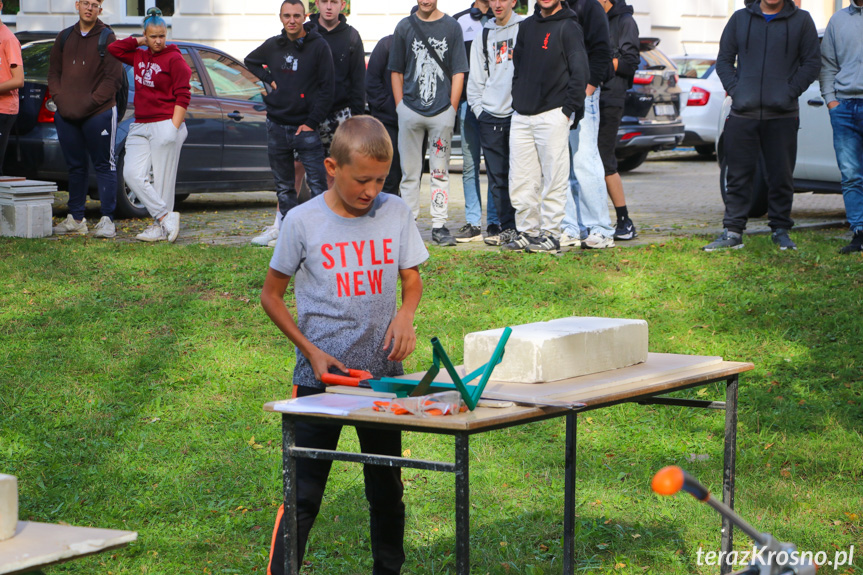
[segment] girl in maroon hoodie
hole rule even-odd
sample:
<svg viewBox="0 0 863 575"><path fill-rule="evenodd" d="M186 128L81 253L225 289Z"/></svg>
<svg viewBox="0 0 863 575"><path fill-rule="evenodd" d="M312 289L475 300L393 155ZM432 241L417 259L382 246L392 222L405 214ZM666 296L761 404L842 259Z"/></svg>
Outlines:
<svg viewBox="0 0 863 575"><path fill-rule="evenodd" d="M111 43L107 48L114 57L133 67L135 87L134 104L135 122L131 125L125 146L124 179L131 189L144 204L154 219L154 223L137 236L138 240L152 242L166 240L173 243L179 233L179 213L173 211L175 181L181 148L188 134L184 119L190 100L190 85L191 71L176 45L169 45L166 41L167 27L158 8L150 8L144 21L144 37L131 37ZM149 177L151 166L154 182L150 184ZM146 45L146 50L138 49Z"/></svg>

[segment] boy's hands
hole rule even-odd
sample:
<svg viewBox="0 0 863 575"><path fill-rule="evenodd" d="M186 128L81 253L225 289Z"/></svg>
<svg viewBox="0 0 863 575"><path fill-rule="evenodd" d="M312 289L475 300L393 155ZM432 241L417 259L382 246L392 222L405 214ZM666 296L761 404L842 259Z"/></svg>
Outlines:
<svg viewBox="0 0 863 575"><path fill-rule="evenodd" d="M322 375L329 372L331 367L335 367L345 374L348 375L348 368L341 362L332 356L315 347L313 351L307 355L315 376L316 380L321 381Z"/></svg>
<svg viewBox="0 0 863 575"><path fill-rule="evenodd" d="M416 345L416 336L413 324L413 315L408 313L402 313L400 310L390 324L385 335L383 349L391 349L388 359L390 361L402 361L408 357L414 350Z"/></svg>

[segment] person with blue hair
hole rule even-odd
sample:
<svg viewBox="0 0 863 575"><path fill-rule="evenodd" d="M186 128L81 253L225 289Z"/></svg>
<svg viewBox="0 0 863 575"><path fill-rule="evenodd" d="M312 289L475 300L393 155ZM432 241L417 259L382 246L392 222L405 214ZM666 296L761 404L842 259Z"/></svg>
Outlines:
<svg viewBox="0 0 863 575"><path fill-rule="evenodd" d="M124 179L131 189L144 204L154 221L137 239L146 242L175 241L179 233L180 219L179 213L173 211L176 176L181 148L188 134L184 121L191 96L190 84L191 70L177 46L167 43L167 26L159 8L150 8L144 21L144 35L139 37L131 37L111 43L107 49L117 59L133 67L135 87L134 105L135 119L129 130L125 146ZM149 182L152 167L153 183ZM139 46L146 46L147 50L140 50Z"/></svg>

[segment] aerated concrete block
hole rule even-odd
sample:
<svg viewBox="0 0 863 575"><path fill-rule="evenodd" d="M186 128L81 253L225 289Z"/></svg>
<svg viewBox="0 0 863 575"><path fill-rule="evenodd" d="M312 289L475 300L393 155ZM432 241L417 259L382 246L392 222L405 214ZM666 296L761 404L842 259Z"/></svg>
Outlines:
<svg viewBox="0 0 863 575"><path fill-rule="evenodd" d="M15 533L18 520L18 498L17 479L13 476L0 474L0 542L12 537Z"/></svg>
<svg viewBox="0 0 863 575"><path fill-rule="evenodd" d="M570 317L550 321L515 326L506 346L504 359L494 370L491 379L495 381L522 383L544 383L631 366L646 361L648 354L648 326L646 321L640 320L582 317ZM488 361L504 330L497 329L466 334L464 346L464 364L469 373Z"/></svg>

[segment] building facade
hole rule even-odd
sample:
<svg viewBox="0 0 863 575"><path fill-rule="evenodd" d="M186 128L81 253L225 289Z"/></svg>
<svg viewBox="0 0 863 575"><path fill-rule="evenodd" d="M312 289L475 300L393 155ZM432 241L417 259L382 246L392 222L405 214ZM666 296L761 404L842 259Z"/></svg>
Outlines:
<svg viewBox="0 0 863 575"><path fill-rule="evenodd" d="M143 16L151 5L159 7L167 17L171 29L168 35L173 39L198 42L216 47L241 59L265 39L280 32L280 23L277 16L280 5L280 0L110 0L104 0L102 19L113 27L120 36L139 32ZM717 50L720 36L730 14L744 4L743 0L627 0L634 7L641 35L661 38L661 48L667 53L711 53ZM351 0L350 22L361 32L367 51L371 50L379 39L391 33L398 21L408 14L416 0ZM20 0L20 7L16 16L3 15L4 22L18 31L58 31L77 21L73 0ZM836 9L848 4L849 0L796 0L811 13L818 27L823 29ZM471 0L439 0L439 7L447 13L453 14L467 7Z"/></svg>

